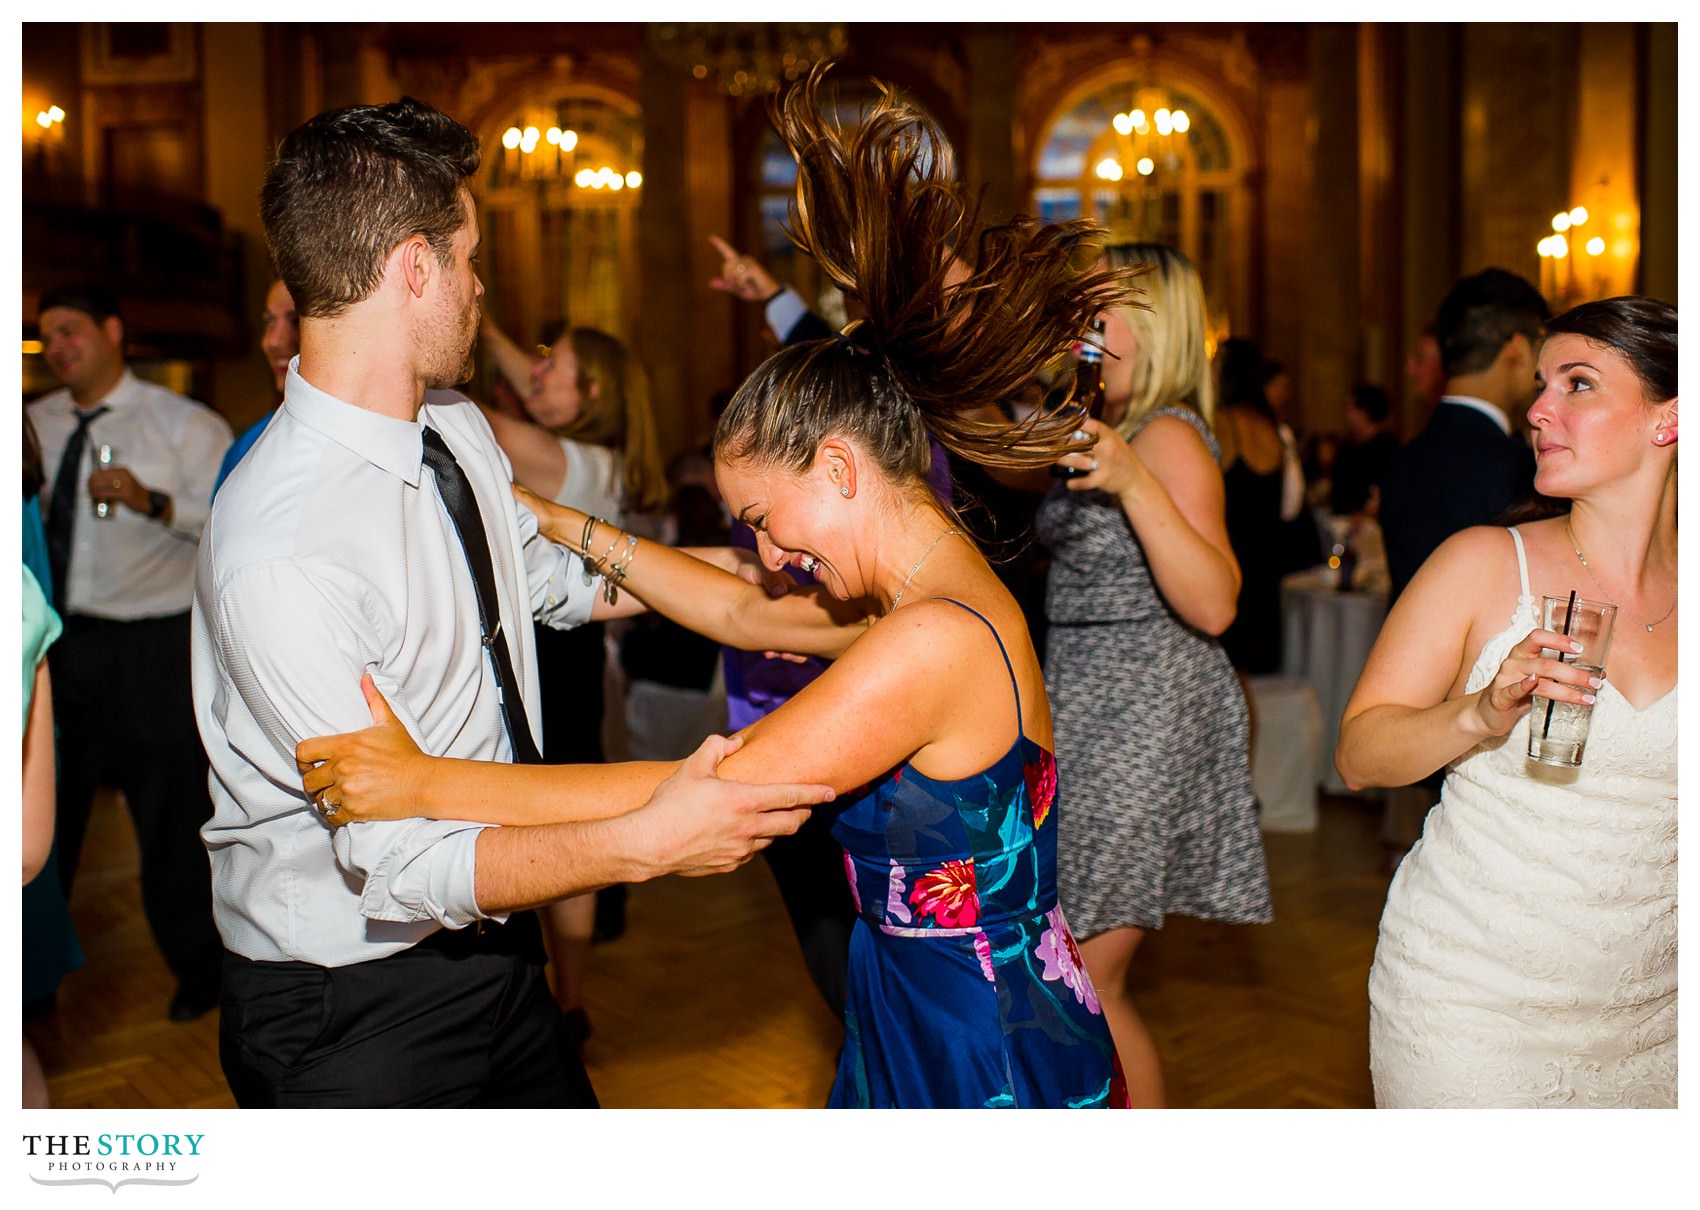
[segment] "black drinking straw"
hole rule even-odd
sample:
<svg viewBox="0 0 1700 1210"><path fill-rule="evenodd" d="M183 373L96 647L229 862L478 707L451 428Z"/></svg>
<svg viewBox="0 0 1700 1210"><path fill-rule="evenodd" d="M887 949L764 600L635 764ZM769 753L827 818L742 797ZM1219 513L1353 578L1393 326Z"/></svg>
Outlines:
<svg viewBox="0 0 1700 1210"><path fill-rule="evenodd" d="M1575 604L1577 600L1577 593L1573 588L1570 592L1566 610L1563 635L1570 636ZM1544 741L1549 734L1554 703L1553 699L1549 698L1541 737ZM1561 652L1559 657L1562 663L1565 657Z"/></svg>

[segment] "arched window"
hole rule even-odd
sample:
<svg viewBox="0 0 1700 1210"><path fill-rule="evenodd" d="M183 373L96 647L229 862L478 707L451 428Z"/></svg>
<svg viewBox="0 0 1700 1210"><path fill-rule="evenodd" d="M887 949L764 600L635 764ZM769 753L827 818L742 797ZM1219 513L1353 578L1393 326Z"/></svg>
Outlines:
<svg viewBox="0 0 1700 1210"><path fill-rule="evenodd" d="M1198 266L1206 291L1214 338L1227 334L1230 314L1239 308L1247 284L1240 278L1245 260L1244 166L1236 162L1233 145L1224 124L1207 100L1188 88L1153 86L1115 78L1057 114L1040 141L1034 169L1034 211L1048 223L1089 216L1108 227L1112 242L1160 242L1180 249Z"/></svg>
<svg viewBox="0 0 1700 1210"><path fill-rule="evenodd" d="M640 114L635 100L587 87L570 91L550 90L539 99L514 105L506 120L496 123L484 138L484 170L480 202L484 241L482 259L489 308L511 336L522 343L551 340L566 325L596 327L630 340L642 299L627 296L626 284L639 281L636 212L641 193L643 147Z"/></svg>

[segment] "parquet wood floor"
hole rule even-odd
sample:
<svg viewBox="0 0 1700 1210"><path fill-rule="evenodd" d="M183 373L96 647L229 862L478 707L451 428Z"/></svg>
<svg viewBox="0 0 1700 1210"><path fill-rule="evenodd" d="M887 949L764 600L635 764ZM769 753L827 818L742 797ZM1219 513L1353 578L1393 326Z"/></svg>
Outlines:
<svg viewBox="0 0 1700 1210"><path fill-rule="evenodd" d="M1136 995L1165 1060L1170 1102L1179 1107L1368 1107L1366 979L1387 879L1379 870L1378 812L1355 799L1325 799L1317 832L1266 835L1277 920L1268 926L1229 927L1176 917L1146 942L1137 967ZM631 889L626 936L594 951L586 1001L594 1026L585 1059L605 1107L811 1107L825 1103L840 1030L806 976L766 866L758 860L731 876L667 880ZM55 1106L228 1108L232 1103L217 1062L217 1013L185 1026L166 1021L172 983L141 919L135 873L135 845L122 804L104 795L96 806L72 910L88 962L62 983L55 1012L24 1026L41 1053Z"/></svg>

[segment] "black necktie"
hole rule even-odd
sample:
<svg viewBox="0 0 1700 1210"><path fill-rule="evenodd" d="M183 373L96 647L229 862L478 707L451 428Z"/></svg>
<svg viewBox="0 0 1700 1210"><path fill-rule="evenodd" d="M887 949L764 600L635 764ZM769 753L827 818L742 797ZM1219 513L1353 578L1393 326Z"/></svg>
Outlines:
<svg viewBox="0 0 1700 1210"><path fill-rule="evenodd" d="M542 763L530 730L522 694L518 686L505 636L501 632L500 612L487 536L470 482L440 435L430 427L423 428L424 461L436 478L439 493L456 530L476 587L483 644L492 657L500 686L501 706L517 763Z"/></svg>
<svg viewBox="0 0 1700 1210"><path fill-rule="evenodd" d="M57 610L63 617L68 591L67 578L81 469L82 455L86 444L88 427L95 419L107 413L110 409L104 405L89 411L79 413L53 480L45 526L54 601Z"/></svg>

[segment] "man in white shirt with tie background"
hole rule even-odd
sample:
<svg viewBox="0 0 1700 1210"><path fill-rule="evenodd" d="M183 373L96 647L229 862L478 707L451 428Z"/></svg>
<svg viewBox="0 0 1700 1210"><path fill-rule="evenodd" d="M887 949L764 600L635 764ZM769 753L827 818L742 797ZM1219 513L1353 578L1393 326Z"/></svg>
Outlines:
<svg viewBox="0 0 1700 1210"><path fill-rule="evenodd" d="M510 471L477 407L445 389L470 376L482 288L472 265L479 237L468 181L478 166L478 143L455 121L411 99L322 113L285 138L262 191L262 214L274 260L300 315L301 348L275 419L219 492L198 567L194 651L196 712L213 769L215 815L202 831L213 860L215 911L227 950L220 1059L241 1106L595 1106L595 1098L545 982L539 934L528 907L610 883L729 866L799 825L827 788L739 786L712 774L723 741L713 739L638 812L582 823L511 829L424 819L330 827L334 806L306 800L293 757L299 739L364 727L370 717L359 683L365 671L426 751L476 760L535 760L536 665L528 614L558 626L587 621L595 594L577 558L545 541L509 492Z"/></svg>
<svg viewBox="0 0 1700 1210"><path fill-rule="evenodd" d="M198 541L208 514L214 477L232 435L226 422L208 407L137 377L124 360L125 327L114 294L98 284L49 289L38 302L38 323L45 360L64 386L29 405L48 475L43 502L54 602L66 629L49 653L60 756L56 828L60 882L69 901L94 793L100 784L121 790L136 828L144 913L156 942L179 983L168 1013L175 1022L196 1019L216 1004L221 951L213 922L205 852L196 831L210 813L205 760L196 732L189 685L189 616ZM107 466L96 457L102 446L112 451Z"/></svg>

